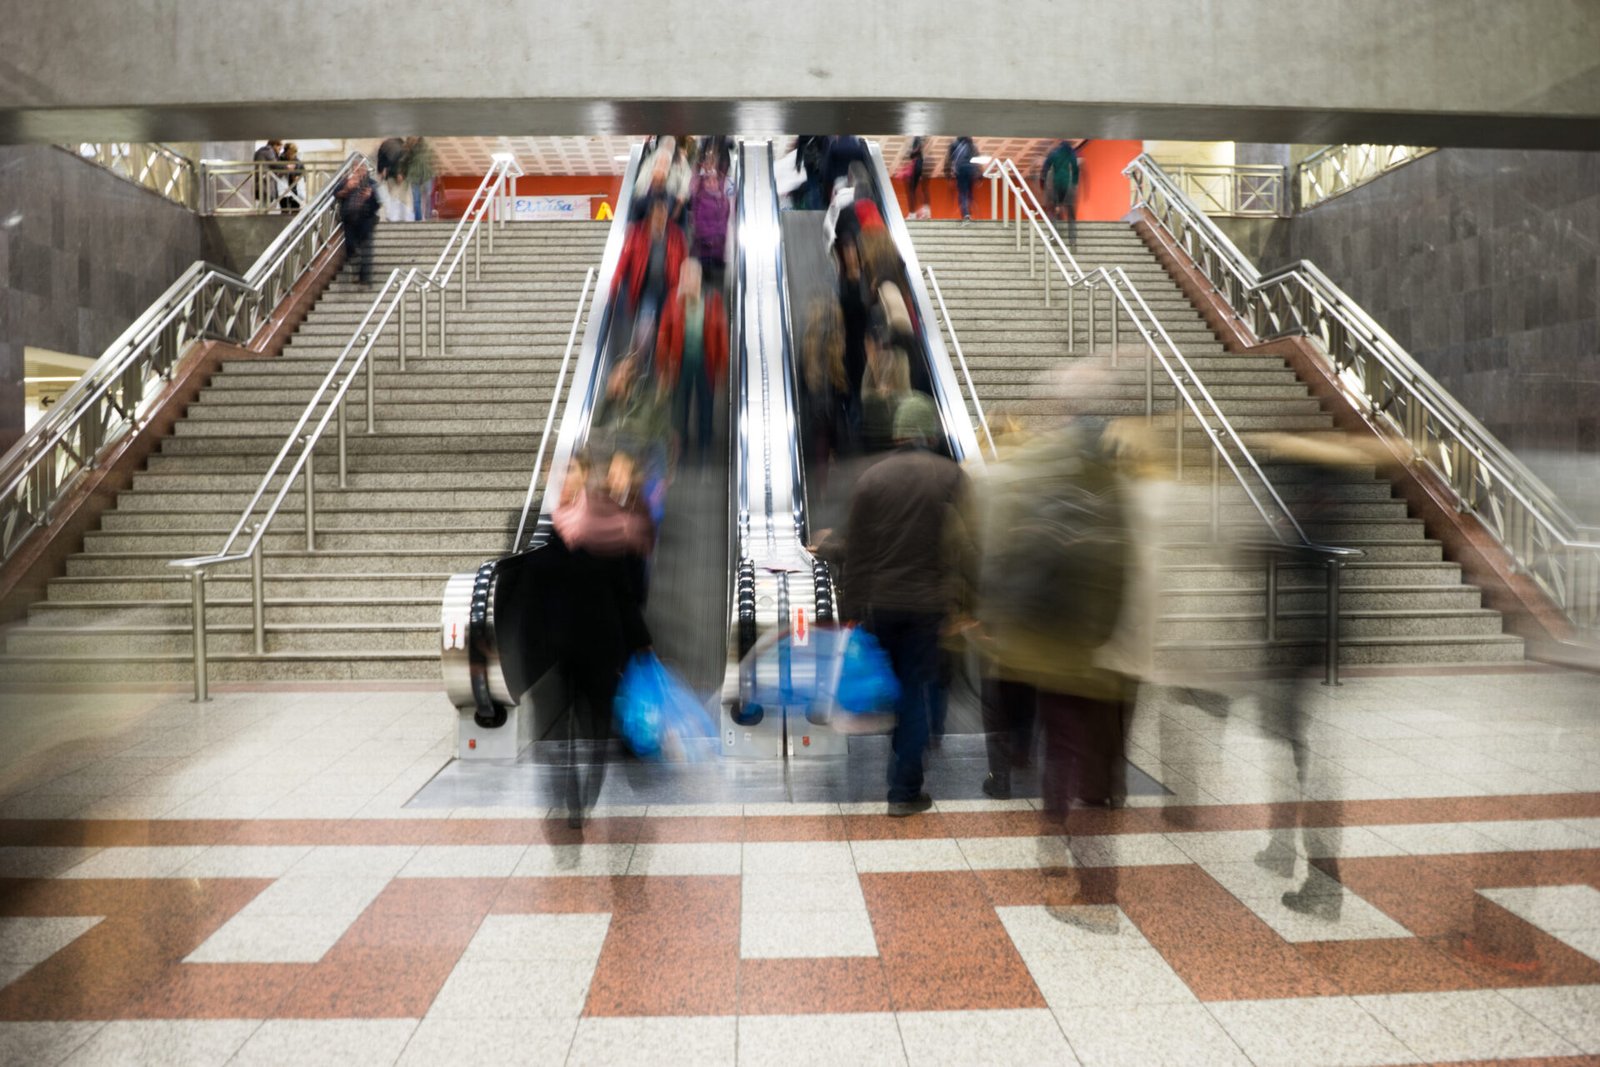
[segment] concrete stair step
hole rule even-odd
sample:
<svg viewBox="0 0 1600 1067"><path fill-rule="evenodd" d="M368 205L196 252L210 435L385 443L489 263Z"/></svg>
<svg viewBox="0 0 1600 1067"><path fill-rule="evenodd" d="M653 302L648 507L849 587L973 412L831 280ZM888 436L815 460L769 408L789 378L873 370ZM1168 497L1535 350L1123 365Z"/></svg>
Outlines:
<svg viewBox="0 0 1600 1067"><path fill-rule="evenodd" d="M374 419L396 433L396 428L420 423L437 424L454 420L470 423L490 417L497 421L544 419L548 409L548 400L520 401L496 396L442 402L423 400L394 401L374 405ZM258 399L253 403L243 404L226 403L198 404L190 409L184 421L199 425L215 422L237 427L258 423L275 425L281 422L285 433L299 419L309 397L297 400L269 401ZM348 428L354 430L358 419L364 434L366 409L364 394L354 388L344 402ZM211 428L190 430L194 433L210 433ZM318 415L327 408L324 403L317 408Z"/></svg>
<svg viewBox="0 0 1600 1067"><path fill-rule="evenodd" d="M1524 661L1524 643L1519 637L1500 635L1399 636L1359 637L1341 641L1340 662L1344 666L1459 664L1466 665L1514 663ZM1321 644L1313 641L1265 646L1250 640L1159 644L1155 657L1158 668L1171 671L1196 670L1206 672L1300 666L1321 663Z"/></svg>
<svg viewBox="0 0 1600 1067"><path fill-rule="evenodd" d="M1503 632L1500 613L1483 609L1383 610L1356 610L1340 602L1340 639L1353 638L1488 636ZM1265 640L1265 616L1259 612L1246 614L1164 615L1157 623L1157 645L1196 641ZM1325 617L1317 610L1285 610L1281 604L1276 627L1281 638L1315 640L1325 633Z"/></svg>
<svg viewBox="0 0 1600 1067"><path fill-rule="evenodd" d="M266 657L242 654L217 654L209 660L209 678L213 683L269 681L394 681L417 680L438 681L440 677L439 651L436 647L425 652L345 652L335 655L299 653L281 653ZM165 654L161 655L84 655L0 656L0 684L102 684L160 682L191 684L193 676L192 655Z"/></svg>
<svg viewBox="0 0 1600 1067"><path fill-rule="evenodd" d="M384 575L455 573L473 571L486 560L503 555L515 530L506 530L498 546L486 550L473 544L452 543L439 548L395 548L376 553L368 549L326 545L319 537L319 551L306 552L301 544L285 550L268 544L263 562L268 576L373 574ZM175 554L165 550L145 549L106 549L75 554L66 560L67 577L171 576L184 574L170 563L181 555L199 555L203 552ZM212 580L221 577L248 578L248 562L220 564L209 570ZM221 541L215 541L202 552L214 551Z"/></svg>
<svg viewBox="0 0 1600 1067"><path fill-rule="evenodd" d="M399 597L368 595L352 598L329 595L297 600L268 596L264 604L267 627L306 624L315 625L401 623L419 626L439 626L442 580L431 596ZM185 600L174 599L163 601L46 601L30 606L27 627L40 626L73 629L92 627L130 628L135 627L187 628L192 625L192 605ZM208 583L207 628L252 626L253 610L249 596L224 596Z"/></svg>
<svg viewBox="0 0 1600 1067"><path fill-rule="evenodd" d="M1394 611L1467 610L1481 607L1482 594L1477 588L1463 585L1396 585L1376 587L1357 586L1341 583L1340 611L1357 612ZM1265 611L1265 588L1250 590L1228 589L1167 589L1160 593L1160 609L1163 616L1204 616L1235 615L1262 617ZM1326 601L1324 588L1279 588L1279 613L1314 613L1324 609Z"/></svg>
<svg viewBox="0 0 1600 1067"><path fill-rule="evenodd" d="M494 488L474 483L433 487L363 488L352 486L338 488L333 479L317 481L316 503L319 516L349 511L380 510L446 515L459 514L462 509L488 510L522 506L525 487L509 486ZM114 510L106 514L133 515L180 513L196 515L234 513L248 500L255 486L230 491L175 489L139 489L123 494ZM302 491L285 500L285 508L304 500ZM274 478L272 486L282 486L282 476Z"/></svg>
<svg viewBox="0 0 1600 1067"><path fill-rule="evenodd" d="M458 435L467 442L483 434L510 434L520 431L536 435L544 417L543 409L517 418L482 417L478 418L422 417L411 419L389 416L384 420L383 433L389 436L404 435ZM280 444L296 421L297 415L279 419L236 419L228 420L183 419L175 427L175 439L211 436L226 440L238 435L278 436ZM331 421L322 447L333 447L333 425ZM349 438L363 437L375 443L379 436L352 432Z"/></svg>
<svg viewBox="0 0 1600 1067"><path fill-rule="evenodd" d="M1460 566L1455 563L1441 561L1375 561L1368 559L1345 565L1342 570L1341 588L1381 590L1394 587L1462 588ZM1165 588L1175 591L1253 592L1265 590L1265 567L1198 560L1179 561L1168 558L1161 567ZM1284 567L1279 570L1279 592L1295 589L1321 590L1325 588L1326 577L1320 568Z"/></svg>
<svg viewBox="0 0 1600 1067"><path fill-rule="evenodd" d="M536 456L535 445L529 444L526 449L473 451L465 449L455 453L395 453L351 452L349 470L351 478L373 475L405 476L414 473L454 474L466 484L466 479L477 472L491 472L498 475L515 470L526 480ZM248 473L258 480L266 473L281 438L271 447L242 452L238 443L197 437L191 441L218 445L213 449L151 455L148 470L165 474L213 474ZM319 478L336 474L336 456L319 452L314 461ZM235 450L223 450L230 443Z"/></svg>
<svg viewBox="0 0 1600 1067"><path fill-rule="evenodd" d="M361 550L384 553L397 550L474 551L490 554L505 550L515 528L460 527L446 528L424 527L373 529L325 529L319 526L317 540L318 550ZM203 529L175 529L152 531L120 531L98 530L85 533L85 551L95 554L134 551L165 552L170 560L214 553L223 541L218 531ZM276 523L263 540L267 552L304 548L304 530L285 522L281 527Z"/></svg>
<svg viewBox="0 0 1600 1067"><path fill-rule="evenodd" d="M480 492L523 493L528 481L528 472L516 469L474 471L470 479L462 477L462 472L426 470L414 472L350 472L347 490L337 490L341 494L359 491L398 491L402 492L461 491L471 493L476 500ZM189 473L167 469L136 472L133 481L133 495L174 493L197 496L206 493L251 494L259 484L265 468L259 471L229 473L198 470ZM282 484L285 475L277 475L268 485L274 490Z"/></svg>
<svg viewBox="0 0 1600 1067"><path fill-rule="evenodd" d="M1442 547L1438 542L1422 538L1393 540L1359 539L1346 538L1335 542L1338 546L1360 549L1366 562L1385 563L1442 562ZM1171 544L1163 546L1160 551L1162 565L1216 564L1222 562L1227 550L1211 544L1197 541L1185 544Z"/></svg>
<svg viewBox="0 0 1600 1067"><path fill-rule="evenodd" d="M502 507L431 506L419 502L416 506L380 508L317 507L316 519L319 544L323 532L350 531L384 532L393 530L448 529L457 524L472 527L489 527L521 512L521 496ZM241 506L226 510L193 508L185 510L122 510L105 513L101 532L122 534L210 532L218 542L231 530L242 510ZM303 495L293 493L284 503L271 529L275 530L304 530Z"/></svg>
<svg viewBox="0 0 1600 1067"><path fill-rule="evenodd" d="M276 574L272 569L276 559L270 556L262 587L269 603L305 604L341 602L426 601L437 609L449 572L410 574ZM52 579L48 586L48 599L30 607L30 612L57 608L90 610L109 604L172 604L181 606L187 619L192 586L185 573L175 568L165 575L119 575ZM207 579L208 604L249 603L251 589L248 577L220 575Z"/></svg>
<svg viewBox="0 0 1600 1067"><path fill-rule="evenodd" d="M440 375L438 382L411 381L409 374L390 379L393 385L378 384L374 389L377 411L382 412L387 405L471 403L501 402L546 403L555 385L558 372L554 364L549 371L526 375L516 384L506 382L502 375L500 387L492 389L486 385L468 386L442 384L452 378ZM202 391L198 405L224 406L235 411L255 405L296 405L302 410L321 380L308 375L302 383L283 383L264 380L246 387L220 388L214 385ZM365 409L364 374L352 388L347 404Z"/></svg>
<svg viewBox="0 0 1600 1067"><path fill-rule="evenodd" d="M31 624L11 630L6 636L6 655L91 655L109 653L126 655L179 654L193 649L192 629L187 622L181 626L95 627L64 628ZM324 657L347 652L380 652L439 653L439 623L437 618L427 623L315 624L269 624L265 634L266 652L314 654ZM253 633L248 623L234 625L212 624L208 617L206 631L208 654L213 648L217 654L245 654L254 651Z"/></svg>

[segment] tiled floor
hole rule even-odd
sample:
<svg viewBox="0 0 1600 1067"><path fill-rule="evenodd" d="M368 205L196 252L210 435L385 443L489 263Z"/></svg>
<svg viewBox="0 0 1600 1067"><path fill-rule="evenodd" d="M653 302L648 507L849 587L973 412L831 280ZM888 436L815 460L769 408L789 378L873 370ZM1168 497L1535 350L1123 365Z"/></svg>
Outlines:
<svg viewBox="0 0 1600 1067"><path fill-rule="evenodd" d="M1217 716L1160 690L1144 693L1127 756L1145 776L1124 810L1093 813L1068 841L1039 819L1028 774L1010 803L981 800L982 747L974 736L950 736L929 769L936 810L908 820L887 819L880 799L882 742L871 739L831 765L612 767L599 815L580 836L550 817L546 765L451 764L454 714L433 691L229 692L202 708L168 694L8 694L0 744L0 1064L431 1064L450 1063L1201 1064L1600 1063L1600 678L1549 671L1362 676L1313 695L1307 742L1313 769L1302 794L1286 744L1260 710L1279 695L1267 682ZM1282 903L1292 887L1317 904L1310 915ZM1285 864L1256 864L1270 845Z"/></svg>

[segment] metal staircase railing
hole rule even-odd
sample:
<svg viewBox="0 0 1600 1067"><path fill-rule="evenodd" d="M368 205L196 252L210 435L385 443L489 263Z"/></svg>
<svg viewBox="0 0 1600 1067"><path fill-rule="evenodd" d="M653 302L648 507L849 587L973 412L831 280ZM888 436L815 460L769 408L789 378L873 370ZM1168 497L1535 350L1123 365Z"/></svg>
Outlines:
<svg viewBox="0 0 1600 1067"><path fill-rule="evenodd" d="M1142 154L1125 170L1132 182L1133 206L1144 208L1174 246L1191 260L1233 310L1238 324L1258 340L1305 334L1330 364L1335 381L1374 427L1405 441L1415 462L1425 466L1451 489L1460 510L1478 518L1510 555L1519 572L1526 574L1559 606L1575 629L1593 634L1600 630L1600 542L1590 537L1556 495L1425 370L1354 301L1309 261L1301 260L1263 275L1201 211L1197 210L1154 160Z"/></svg>
<svg viewBox="0 0 1600 1067"><path fill-rule="evenodd" d="M1180 349L1121 267L1083 271L1012 161L1005 159L993 161L985 176L993 178L999 193L1009 201L1002 214L1020 230L1026 222L1030 231L1030 274L1035 270L1034 249L1042 246L1051 263L1044 265L1046 307L1051 305L1051 265L1062 275L1068 298L1068 353L1074 351L1077 331L1077 292L1083 291L1086 301L1088 355L1096 354L1098 293L1103 289L1107 295L1110 333L1110 363L1116 369L1121 358L1120 325L1124 317L1137 333L1144 350L1145 418L1155 421L1155 372L1158 367L1174 389L1174 451L1176 474L1181 480L1185 465L1184 439L1187 419L1191 417L1209 444L1210 490L1209 526L1212 540L1220 540L1222 470L1225 465L1269 531L1274 552L1269 552L1265 612L1267 642L1277 640L1277 572L1283 552L1315 559L1326 568L1328 617L1325 671L1327 684L1337 685L1339 634L1338 618L1341 569L1346 562L1363 557L1361 550L1316 542L1305 531Z"/></svg>
<svg viewBox="0 0 1600 1067"><path fill-rule="evenodd" d="M469 246L474 246L474 273L482 266L475 247L486 228L491 245L494 225L505 225L504 195L507 181L523 172L512 156L498 157L476 192L470 205L430 272L393 270L306 406L221 548L215 554L172 561L171 565L188 570L192 581L195 701L208 700L208 665L205 628L205 578L213 566L250 561L254 655L266 655L263 541L297 480L304 474L306 551L316 551L315 478L314 455L330 421L335 421L338 446L338 486L345 489L348 479L346 398L357 377L365 369L366 434L375 434L375 364L371 351L392 320L398 316L397 348L400 374L405 372L408 343L406 313L408 294L417 293L422 314L418 348L427 355L427 291L438 291L439 354L445 354L447 287ZM274 480L283 472L286 461L290 464L274 497L259 519L251 521ZM468 276L464 271L460 280L462 308L466 306ZM323 412L311 430L305 431L320 407ZM235 547L248 526L249 536L243 547Z"/></svg>
<svg viewBox="0 0 1600 1067"><path fill-rule="evenodd" d="M330 188L286 228L243 277L198 260L115 341L51 410L0 459L0 564L10 559L28 536L53 520L55 509L86 473L98 467L109 449L142 427L194 341L211 339L248 346L271 321L281 302L312 262L339 239L336 205ZM342 174L363 158L352 154Z"/></svg>

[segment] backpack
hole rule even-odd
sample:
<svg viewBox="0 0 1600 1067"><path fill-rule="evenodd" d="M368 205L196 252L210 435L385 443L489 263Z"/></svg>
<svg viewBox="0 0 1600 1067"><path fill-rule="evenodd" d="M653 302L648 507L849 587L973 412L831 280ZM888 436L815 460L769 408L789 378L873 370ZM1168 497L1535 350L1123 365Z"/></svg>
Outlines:
<svg viewBox="0 0 1600 1067"><path fill-rule="evenodd" d="M1109 640L1116 626L1132 564L1130 537L1117 478L1101 457L1087 453L1034 457L1042 475L1020 479L1006 488L1012 504L991 560L986 593L996 615L1079 648L1097 648Z"/></svg>
<svg viewBox="0 0 1600 1067"><path fill-rule="evenodd" d="M970 165L975 155L975 146L969 138L962 137L957 140L952 149L952 160L955 168L963 168Z"/></svg>

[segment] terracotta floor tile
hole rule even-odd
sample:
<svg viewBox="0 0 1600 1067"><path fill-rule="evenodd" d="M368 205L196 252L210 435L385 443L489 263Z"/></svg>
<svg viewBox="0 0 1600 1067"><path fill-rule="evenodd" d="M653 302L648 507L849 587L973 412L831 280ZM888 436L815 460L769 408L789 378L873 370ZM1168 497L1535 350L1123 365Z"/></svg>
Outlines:
<svg viewBox="0 0 1600 1067"><path fill-rule="evenodd" d="M178 964L166 970L163 976L144 989L141 996L125 1008L124 1018L269 1018L277 1015L281 1004L310 970L310 965L290 964Z"/></svg>
<svg viewBox="0 0 1600 1067"><path fill-rule="evenodd" d="M1317 971L1338 985L1346 995L1475 989L1482 987L1463 968L1438 946L1420 939L1366 940L1299 943L1295 948Z"/></svg>
<svg viewBox="0 0 1600 1067"><path fill-rule="evenodd" d="M890 1011L891 1007L888 985L881 960L873 958L823 958L819 959L765 959L740 961L738 975L738 1013L764 1015Z"/></svg>
<svg viewBox="0 0 1600 1067"><path fill-rule="evenodd" d="M840 841L846 839L846 822L843 816L763 816L746 818L744 822L744 841L749 842L786 841Z"/></svg>
<svg viewBox="0 0 1600 1067"><path fill-rule="evenodd" d="M719 816L654 817L643 821L638 834L638 843L698 843L739 842L743 840L743 817Z"/></svg>
<svg viewBox="0 0 1600 1067"><path fill-rule="evenodd" d="M953 837L945 820L950 817L943 813L932 811L905 818L896 818L885 815L843 815L847 840L912 839Z"/></svg>
<svg viewBox="0 0 1600 1067"><path fill-rule="evenodd" d="M417 1018L424 1015L461 955L465 942L456 947L348 947L341 943L320 963L309 967L270 1016L281 1018Z"/></svg>
<svg viewBox="0 0 1600 1067"><path fill-rule="evenodd" d="M892 1003L895 1011L951 1011L991 1009L1042 1008L1046 1005L1021 957L1013 949L1008 953L997 950L907 958L885 952L882 961Z"/></svg>
<svg viewBox="0 0 1600 1067"><path fill-rule="evenodd" d="M397 878L389 883L368 909L373 914L425 914L429 915L468 914L479 916L486 915L505 889L509 879L499 878L460 878L442 879Z"/></svg>

